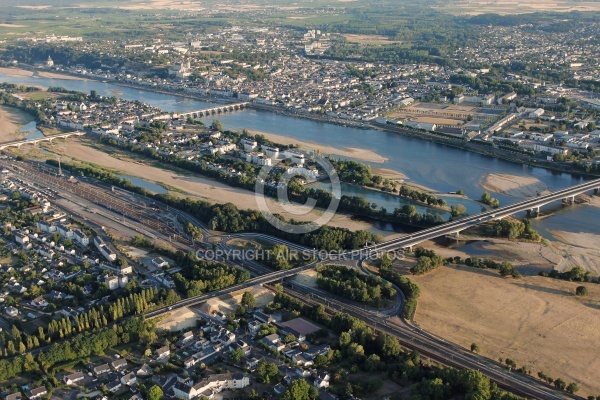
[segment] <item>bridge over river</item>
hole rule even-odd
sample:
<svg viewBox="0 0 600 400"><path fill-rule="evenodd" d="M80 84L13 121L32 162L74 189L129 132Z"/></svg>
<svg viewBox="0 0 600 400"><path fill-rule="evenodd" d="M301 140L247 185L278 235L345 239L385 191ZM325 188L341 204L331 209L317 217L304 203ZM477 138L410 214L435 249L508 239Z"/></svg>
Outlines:
<svg viewBox="0 0 600 400"><path fill-rule="evenodd" d="M212 115L216 115L224 113L229 112L239 111L245 109L249 104L249 102L242 102L238 103L223 105L210 108L193 111L185 112L172 112L172 118L198 118L207 117Z"/></svg>
<svg viewBox="0 0 600 400"><path fill-rule="evenodd" d="M0 143L0 150L3 150L9 147L15 147L19 148L23 145L32 144L36 144L40 142L49 141L51 142L52 140L57 139L67 138L73 136L84 136L86 132L76 131L74 132L70 132L62 134L54 135L31 139L28 139L17 141L2 143Z"/></svg>

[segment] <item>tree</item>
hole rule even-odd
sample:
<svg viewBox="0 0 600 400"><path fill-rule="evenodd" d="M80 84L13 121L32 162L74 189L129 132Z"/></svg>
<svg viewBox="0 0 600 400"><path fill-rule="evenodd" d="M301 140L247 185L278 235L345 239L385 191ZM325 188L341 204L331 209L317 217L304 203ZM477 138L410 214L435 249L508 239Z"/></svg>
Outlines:
<svg viewBox="0 0 600 400"><path fill-rule="evenodd" d="M246 308L251 309L255 307L256 301L254 295L250 292L248 291L244 292L244 293L242 297L241 304L246 307Z"/></svg>
<svg viewBox="0 0 600 400"><path fill-rule="evenodd" d="M560 378L558 378L554 380L554 383L555 387L561 390L564 390L566 386L566 383Z"/></svg>
<svg viewBox="0 0 600 400"><path fill-rule="evenodd" d="M270 383L271 378L276 377L279 372L278 368L276 364L267 362L268 361L263 360L259 365L257 369L257 373L259 377L263 383Z"/></svg>
<svg viewBox="0 0 600 400"><path fill-rule="evenodd" d="M215 119L210 126L211 129L217 131L223 132L224 129L222 124L219 120Z"/></svg>
<svg viewBox="0 0 600 400"><path fill-rule="evenodd" d="M465 372L464 383L467 390L466 392L465 399L470 400L482 400L491 398L490 382L488 378L483 375L480 371L469 370Z"/></svg>
<svg viewBox="0 0 600 400"><path fill-rule="evenodd" d="M240 348L238 348L234 350L229 354L229 359L233 362L238 363L243 359L244 355L245 355L243 350Z"/></svg>
<svg viewBox="0 0 600 400"><path fill-rule="evenodd" d="M163 398L164 394L161 388L157 385L153 385L150 389L148 393L148 399L151 400L159 400Z"/></svg>
<svg viewBox="0 0 600 400"><path fill-rule="evenodd" d="M296 339L296 338L292 333L288 333L282 340L285 344L287 344L295 341Z"/></svg>
<svg viewBox="0 0 600 400"><path fill-rule="evenodd" d="M510 368L514 369L517 366L515 361L509 358L506 358L505 360L505 364Z"/></svg>
<svg viewBox="0 0 600 400"><path fill-rule="evenodd" d="M480 350L479 346L475 343L472 343L470 347L471 351L472 352L476 352L477 354Z"/></svg>
<svg viewBox="0 0 600 400"><path fill-rule="evenodd" d="M578 286L576 289L576 295L579 296L584 296L588 295L588 291L587 287L583 286Z"/></svg>
<svg viewBox="0 0 600 400"><path fill-rule="evenodd" d="M579 389L578 384L573 382L574 383L570 383L566 388L566 391L572 394L576 393Z"/></svg>
<svg viewBox="0 0 600 400"><path fill-rule="evenodd" d="M379 366L381 361L379 356L376 354L372 354L366 359L365 364L365 369L368 371L373 371L377 370Z"/></svg>
<svg viewBox="0 0 600 400"><path fill-rule="evenodd" d="M236 311L236 316L240 316L240 317L245 315L246 314L246 310L244 306L240 304L237 308Z"/></svg>
<svg viewBox="0 0 600 400"><path fill-rule="evenodd" d="M312 386L303 379L299 379L294 381L289 385L284 393L283 400L313 400L317 398L312 396L314 396L314 391L311 390Z"/></svg>
<svg viewBox="0 0 600 400"><path fill-rule="evenodd" d="M465 206L461 204L459 204L455 206L451 206L451 213L452 217L456 217L466 213L466 211L467 211Z"/></svg>

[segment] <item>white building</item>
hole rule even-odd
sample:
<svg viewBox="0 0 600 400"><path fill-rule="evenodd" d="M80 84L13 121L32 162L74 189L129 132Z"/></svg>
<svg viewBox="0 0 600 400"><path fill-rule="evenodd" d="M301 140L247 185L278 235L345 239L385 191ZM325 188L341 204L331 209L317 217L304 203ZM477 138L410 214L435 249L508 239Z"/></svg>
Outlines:
<svg viewBox="0 0 600 400"><path fill-rule="evenodd" d="M287 159L291 159L293 163L301 165L304 164L305 158L304 154L288 150L285 150L283 154L283 158Z"/></svg>
<svg viewBox="0 0 600 400"><path fill-rule="evenodd" d="M174 394L176 398L188 400L196 398L202 395L208 397L212 397L213 393L217 392L218 393L224 390L233 390L242 389L249 385L250 381L249 377L241 373L235 373L233 374L221 374L213 375L192 386L193 382L190 380L177 382L173 389Z"/></svg>
<svg viewBox="0 0 600 400"><path fill-rule="evenodd" d="M83 380L86 376L81 372L77 372L75 373L63 376L63 380L66 385L72 385L78 382Z"/></svg>
<svg viewBox="0 0 600 400"><path fill-rule="evenodd" d="M436 124L420 122L406 121L403 125L417 129L421 129L429 131L435 131L437 127L437 125Z"/></svg>
<svg viewBox="0 0 600 400"><path fill-rule="evenodd" d="M4 309L5 316L6 315L13 318L18 316L19 312L18 309L12 306L9 306Z"/></svg>
<svg viewBox="0 0 600 400"><path fill-rule="evenodd" d="M279 148L275 147L268 146L264 145L261 145L261 149L265 154L267 157L272 158L278 158L279 156Z"/></svg>
<svg viewBox="0 0 600 400"><path fill-rule="evenodd" d="M77 230L74 231L74 238L76 242L85 247L87 247L89 244L89 238L81 231L77 229Z"/></svg>
<svg viewBox="0 0 600 400"><path fill-rule="evenodd" d="M568 149L564 148L550 146L539 144L535 143L537 144L534 144L534 151L539 152L546 153L554 155L556 154L559 155L567 155L568 153Z"/></svg>
<svg viewBox="0 0 600 400"><path fill-rule="evenodd" d="M246 153L245 157L246 161L256 165L263 166L271 166L272 164L272 159L267 157L262 153L258 152L255 152L251 153Z"/></svg>
<svg viewBox="0 0 600 400"><path fill-rule="evenodd" d="M110 250L100 237L96 236L94 239L94 244L95 246L105 258L109 261L115 261L117 257L115 253Z"/></svg>
<svg viewBox="0 0 600 400"><path fill-rule="evenodd" d="M106 283L109 289L112 290L116 290L119 286L119 278L116 276L106 276L104 279L104 283Z"/></svg>
<svg viewBox="0 0 600 400"><path fill-rule="evenodd" d="M540 117L544 114L545 110L543 108L539 108L529 113L529 118L535 119Z"/></svg>
<svg viewBox="0 0 600 400"><path fill-rule="evenodd" d="M247 139L241 139L240 142L243 147L244 151L249 152L253 151L257 146L258 145L256 141Z"/></svg>
<svg viewBox="0 0 600 400"><path fill-rule="evenodd" d="M314 180L318 178L319 174L317 169L313 168L310 169L302 167L296 166L295 167L291 167L287 168L286 173L290 175L298 175L303 177L309 180Z"/></svg>

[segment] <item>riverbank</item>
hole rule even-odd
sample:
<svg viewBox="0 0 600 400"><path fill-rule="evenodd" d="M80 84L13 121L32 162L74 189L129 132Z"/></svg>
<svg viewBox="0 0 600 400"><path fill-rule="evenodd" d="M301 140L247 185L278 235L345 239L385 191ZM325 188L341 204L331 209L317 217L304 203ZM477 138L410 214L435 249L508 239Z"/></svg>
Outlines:
<svg viewBox="0 0 600 400"><path fill-rule="evenodd" d="M46 70L34 69L26 69L14 67L8 68L0 67L0 74L7 75L11 77L31 77L38 76L44 78L54 79L71 80L79 80L83 81L87 80L87 79L78 75L58 73L52 72Z"/></svg>
<svg viewBox="0 0 600 400"><path fill-rule="evenodd" d="M292 137L255 130L249 130L247 131L253 135L261 135L273 142L283 145L297 145L302 148L319 152L324 155L335 155L354 159L360 161L378 163L385 163L388 159L370 150L354 148L337 148L313 142L308 142L299 140Z"/></svg>
<svg viewBox="0 0 600 400"><path fill-rule="evenodd" d="M20 132L21 127L33 121L33 117L26 113L14 108L0 106L0 143L8 142L21 139L25 133Z"/></svg>

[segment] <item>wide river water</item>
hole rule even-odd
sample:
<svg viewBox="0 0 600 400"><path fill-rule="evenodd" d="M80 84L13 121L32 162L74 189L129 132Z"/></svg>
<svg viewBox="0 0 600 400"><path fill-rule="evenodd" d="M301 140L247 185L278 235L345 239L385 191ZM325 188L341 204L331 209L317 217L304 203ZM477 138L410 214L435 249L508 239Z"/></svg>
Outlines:
<svg viewBox="0 0 600 400"><path fill-rule="evenodd" d="M564 173L557 173L545 169L514 163L392 133L341 126L252 110L244 111L220 115L219 119L226 129L246 129L263 131L336 147L348 147L369 149L388 159L386 163L372 163L371 165L392 169L407 175L411 181L444 193L461 189L471 198L479 198L484 190L480 184L488 173L498 173L535 177L545 184L551 192L582 182L583 178ZM59 86L88 93L94 89L99 95L115 96L128 100L140 100L167 111L191 111L211 107L209 103L177 96L124 87L100 81L55 79L36 77L16 77L0 74L0 81L43 86ZM550 237L549 230L557 230L600 234L600 207L579 205L562 209L550 218L534 220L533 224L543 236ZM344 194L367 196L368 200L384 206L389 210L393 209L393 198L386 194L366 190L349 185L344 185ZM493 193L503 205L515 202L522 198ZM462 201L471 213L478 212L478 207L474 202ZM559 205L553 204L548 207L556 209ZM454 198L449 203L456 203Z"/></svg>

